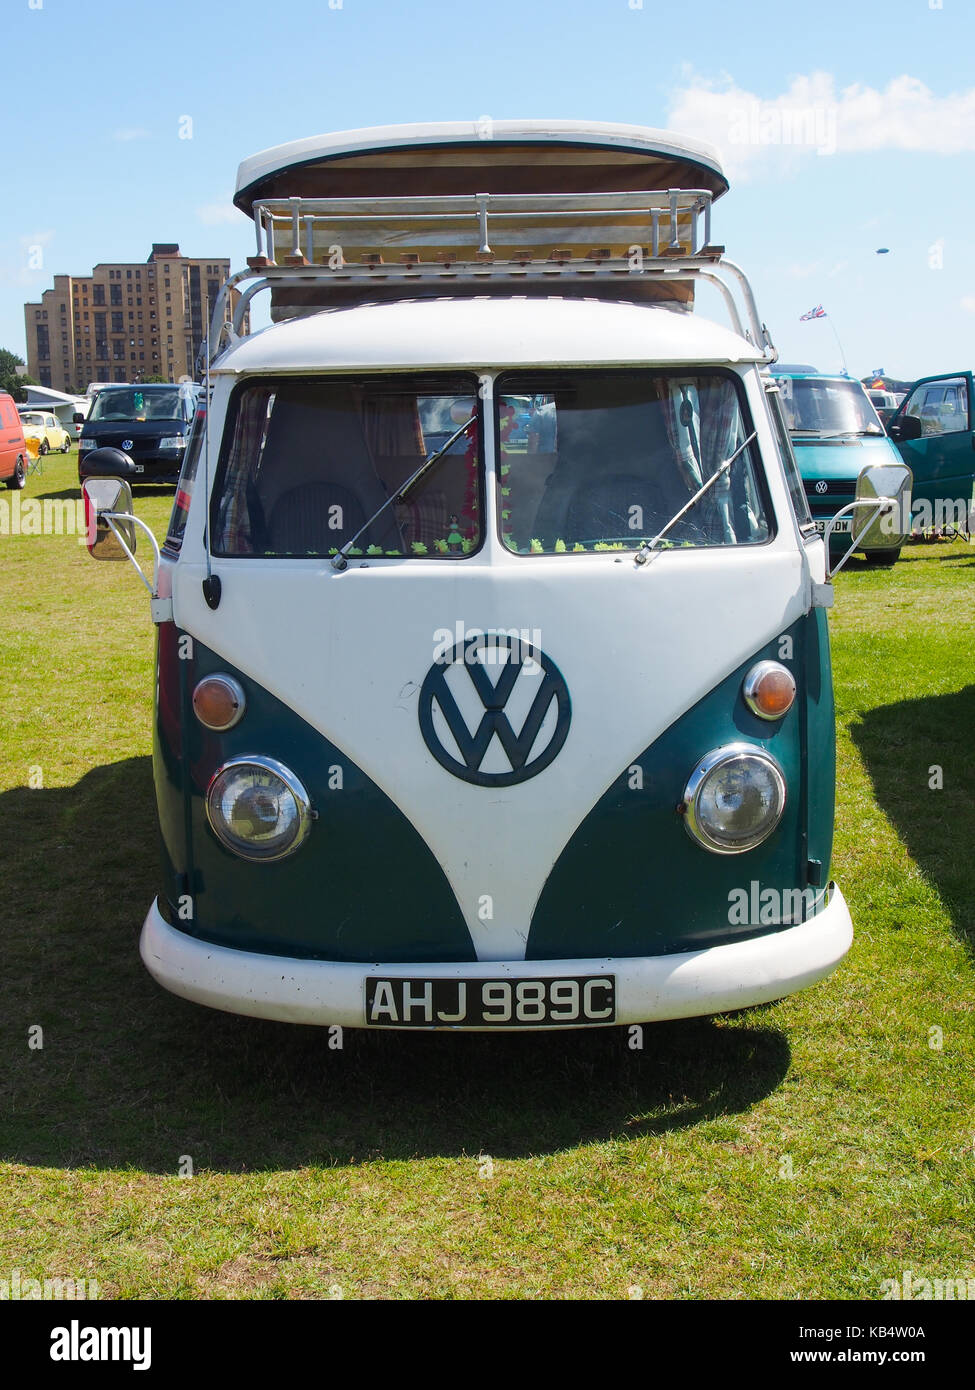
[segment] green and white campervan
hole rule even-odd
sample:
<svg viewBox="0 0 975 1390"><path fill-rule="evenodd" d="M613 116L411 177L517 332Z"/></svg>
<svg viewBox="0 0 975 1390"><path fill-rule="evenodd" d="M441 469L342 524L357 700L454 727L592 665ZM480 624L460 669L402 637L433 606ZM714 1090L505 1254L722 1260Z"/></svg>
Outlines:
<svg viewBox="0 0 975 1390"><path fill-rule="evenodd" d="M781 997L827 977L851 946L851 916L830 874L834 802L834 720L826 614L831 598L824 541L811 520L770 369L775 355L744 274L711 239L711 204L728 188L714 151L668 133L628 126L536 121L391 127L306 139L244 161L234 201L255 220L256 254L222 291L211 330L207 382L151 594L158 637L154 760L163 853L161 888L142 929L143 962L167 990L221 1010L295 1022L364 1027L480 1029L624 1024L732 1010ZM87 483L94 555L132 552L139 526L112 460ZM899 479L867 470L853 512L865 525L893 506ZM272 326L244 337L246 309L257 292L270 292ZM705 316L698 301L705 286L727 323Z"/></svg>

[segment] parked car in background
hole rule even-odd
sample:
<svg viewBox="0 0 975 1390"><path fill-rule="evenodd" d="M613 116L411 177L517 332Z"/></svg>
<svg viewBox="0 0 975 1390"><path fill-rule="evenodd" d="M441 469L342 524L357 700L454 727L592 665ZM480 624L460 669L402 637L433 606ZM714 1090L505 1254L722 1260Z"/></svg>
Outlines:
<svg viewBox="0 0 975 1390"><path fill-rule="evenodd" d="M28 463L28 451L21 418L10 393L0 391L0 480L5 481L7 489L22 489L25 485Z"/></svg>
<svg viewBox="0 0 975 1390"><path fill-rule="evenodd" d="M75 442L79 442L84 428L84 424L91 407L91 401L86 402L87 409L75 411L71 425L67 427Z"/></svg>
<svg viewBox="0 0 975 1390"><path fill-rule="evenodd" d="M901 457L913 471L912 510L914 529L920 531L971 530L970 516L975 496L975 435L973 431L973 379L971 371L923 378L917 381L890 421L888 431Z"/></svg>
<svg viewBox="0 0 975 1390"><path fill-rule="evenodd" d="M79 445L79 481L86 477L86 461L97 450L108 448L120 450L131 460L132 470L127 476L143 482L176 484L178 478L201 386L191 383L106 386L100 390L84 422Z"/></svg>
<svg viewBox="0 0 975 1390"><path fill-rule="evenodd" d="M26 439L35 438L38 442L38 451L42 456L55 449L65 454L70 450L72 440L69 433L52 412L40 410L32 407L19 407L19 414Z"/></svg>
<svg viewBox="0 0 975 1390"><path fill-rule="evenodd" d="M818 530L822 531L836 512L854 501L858 476L864 467L874 464L898 463L902 460L883 427L862 383L853 378L797 369L784 371L772 368L780 390L786 421L811 512ZM836 557L848 548L853 519L848 515L837 522L831 542L831 554ZM900 546L862 552L869 563L883 566L897 561Z"/></svg>
<svg viewBox="0 0 975 1390"><path fill-rule="evenodd" d="M867 394L885 428L901 402L904 398L904 393L896 393L879 389L868 389Z"/></svg>

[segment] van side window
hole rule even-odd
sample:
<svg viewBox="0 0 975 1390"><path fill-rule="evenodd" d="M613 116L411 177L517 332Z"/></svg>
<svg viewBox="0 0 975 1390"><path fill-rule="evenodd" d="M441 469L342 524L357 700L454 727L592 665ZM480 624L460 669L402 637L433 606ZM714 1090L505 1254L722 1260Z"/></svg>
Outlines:
<svg viewBox="0 0 975 1390"><path fill-rule="evenodd" d="M706 369L682 374L641 370L506 374L497 385L502 539L510 550L523 555L638 549L666 526L750 434L738 379L730 372ZM676 546L742 545L765 542L772 533L754 444L669 532L665 540Z"/></svg>
<svg viewBox="0 0 975 1390"><path fill-rule="evenodd" d="M170 521L163 549L172 553L178 553L182 544L194 484L202 451L206 416L205 398L199 398L184 457Z"/></svg>
<svg viewBox="0 0 975 1390"><path fill-rule="evenodd" d="M374 518L350 553L384 557L461 558L479 548L482 538L482 475L479 428L476 422L410 491L406 499L378 512L425 460L479 410L476 379L456 376L452 378L306 378L251 382L238 389L232 401L212 502L213 549L220 556L304 557L333 555Z"/></svg>
<svg viewBox="0 0 975 1390"><path fill-rule="evenodd" d="M785 418L781 394L777 386L765 392L768 401L791 500L801 530L815 532L815 523L811 514L799 467L795 457Z"/></svg>

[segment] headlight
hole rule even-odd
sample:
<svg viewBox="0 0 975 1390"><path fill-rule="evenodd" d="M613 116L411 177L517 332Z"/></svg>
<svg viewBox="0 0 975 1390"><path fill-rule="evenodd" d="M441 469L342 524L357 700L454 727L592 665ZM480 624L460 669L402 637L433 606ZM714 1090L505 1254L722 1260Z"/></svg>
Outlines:
<svg viewBox="0 0 975 1390"><path fill-rule="evenodd" d="M781 768L768 753L749 744L739 743L714 750L699 762L688 782L684 794L685 825L689 834L704 847L716 853L740 853L753 848L768 838L780 821L786 802L786 783Z"/></svg>
<svg viewBox="0 0 975 1390"><path fill-rule="evenodd" d="M79 441L79 452L91 449L97 447L97 441L89 437L82 436Z"/></svg>
<svg viewBox="0 0 975 1390"><path fill-rule="evenodd" d="M185 436L179 435L162 438L160 441L159 447L163 449L185 449L186 441Z"/></svg>
<svg viewBox="0 0 975 1390"><path fill-rule="evenodd" d="M297 849L307 835L313 817L308 796L300 781L285 767L271 758L252 756L228 762L214 774L207 791L206 806L209 823L219 840L228 848L244 858L268 861L282 858Z"/></svg>

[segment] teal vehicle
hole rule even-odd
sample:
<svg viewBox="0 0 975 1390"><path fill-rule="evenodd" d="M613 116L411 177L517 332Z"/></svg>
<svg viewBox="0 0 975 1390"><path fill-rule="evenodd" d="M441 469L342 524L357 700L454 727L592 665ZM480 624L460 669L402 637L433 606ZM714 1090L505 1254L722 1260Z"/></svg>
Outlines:
<svg viewBox="0 0 975 1390"><path fill-rule="evenodd" d="M821 534L836 513L854 502L858 476L867 465L901 464L901 456L886 433L861 381L845 376L831 376L806 368L784 369L776 367L773 371L813 520ZM874 526L856 547L872 565L894 564L901 550ZM853 518L850 512L837 520L831 534L830 559L834 560L850 547Z"/></svg>
<svg viewBox="0 0 975 1390"><path fill-rule="evenodd" d="M913 476L912 507L912 527L918 531L953 529L970 533L972 505L975 500L975 436L972 424L973 380L971 371L948 375L925 377L916 382L888 424L888 431L903 461L911 468Z"/></svg>

